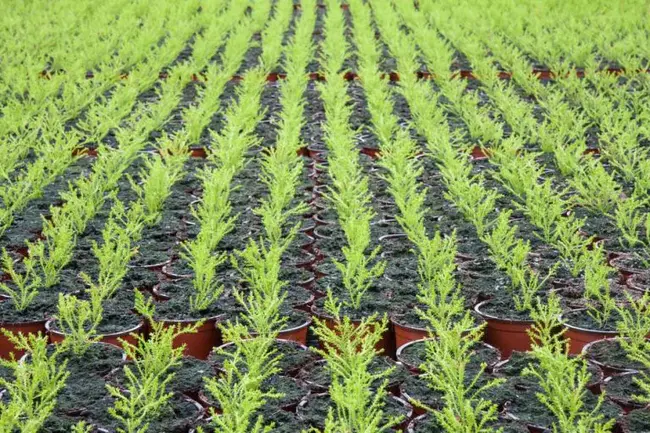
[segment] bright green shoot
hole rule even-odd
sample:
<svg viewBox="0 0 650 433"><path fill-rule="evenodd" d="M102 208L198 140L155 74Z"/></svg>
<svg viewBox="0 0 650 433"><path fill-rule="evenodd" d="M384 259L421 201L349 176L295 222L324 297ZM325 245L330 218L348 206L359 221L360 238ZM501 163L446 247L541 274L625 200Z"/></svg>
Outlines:
<svg viewBox="0 0 650 433"><path fill-rule="evenodd" d="M23 273L18 272L15 268L15 264L14 260L7 251L3 248L2 259L2 266L3 270L11 279L11 283L0 283L0 290L11 299L17 311L23 311L31 304L38 294L38 289L41 285L41 279L35 269L35 264L32 258L25 258L22 262L24 269Z"/></svg>

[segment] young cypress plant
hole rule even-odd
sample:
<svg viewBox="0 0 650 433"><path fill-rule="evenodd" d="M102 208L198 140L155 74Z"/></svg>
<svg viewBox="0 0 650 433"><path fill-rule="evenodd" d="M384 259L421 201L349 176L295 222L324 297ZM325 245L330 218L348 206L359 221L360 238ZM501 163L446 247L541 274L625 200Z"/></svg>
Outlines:
<svg viewBox="0 0 650 433"><path fill-rule="evenodd" d="M383 274L386 262L378 259L380 247L370 250L370 224L375 215L370 204L370 195L368 191L368 178L362 174L354 133L349 124L352 112L347 92L348 86L342 74L344 62L348 55L348 45L344 33L345 21L337 2L332 0L328 2L329 7L325 25L325 39L323 43L323 64L327 82L317 84L326 110L326 121L323 126L325 134L325 142L330 152L328 156L328 173L333 182L326 196L336 209L338 221L346 240L346 244L342 249L343 260L334 260L335 266L342 276L341 285L345 295L342 300L345 306L354 310L358 310L368 290L374 283L375 279Z"/></svg>
<svg viewBox="0 0 650 433"><path fill-rule="evenodd" d="M179 181L182 175L182 168L184 163L187 158L187 141L180 139L165 137L162 140L169 142L174 142L174 150L170 149L163 144L159 144L167 153L163 156L159 155L155 155L146 159L144 168L140 172L141 183L137 183L133 178L129 176L129 180L133 189L138 196L139 201L143 204L145 217L144 216L145 223L149 226L154 225L160 221L161 217L161 212L165 201L171 193L171 188L175 183Z"/></svg>
<svg viewBox="0 0 650 433"><path fill-rule="evenodd" d="M535 322L530 332L533 343L532 352L537 362L536 366L531 363L522 373L536 379L542 391L537 393L537 398L555 416L553 432L602 433L610 432L616 420L605 421L603 416L599 411L605 399L604 393L600 394L596 406L590 410L585 407L585 398L590 392L587 388L590 378L585 359L579 356L571 358L568 354L568 344L562 337L563 330L558 333L561 308L557 297L551 295L546 305L538 302L538 307L531 314Z"/></svg>
<svg viewBox="0 0 650 433"><path fill-rule="evenodd" d="M483 331L482 327L475 327L472 319L467 313L460 321L444 328L436 328L436 337L426 341L426 361L421 367L430 388L443 394L444 407L439 411L423 406L433 414L445 431L450 432L486 433L495 431L489 424L497 419L498 411L497 405L482 396L485 392L504 383L504 379L481 380L486 368L485 363L473 377L467 377L466 371L476 346L481 340Z"/></svg>
<svg viewBox="0 0 650 433"><path fill-rule="evenodd" d="M63 341L64 347L71 349L75 355L81 355L88 349L91 344L98 341L97 328L101 321L102 317L102 294L96 289L91 289L91 293L90 300L83 300L79 299L74 295L66 295L59 293L56 318L58 329L67 336Z"/></svg>
<svg viewBox="0 0 650 433"><path fill-rule="evenodd" d="M3 248L2 259L2 269L11 279L11 284L4 282L0 283L0 290L11 299L17 311L23 311L30 305L39 293L38 289L41 287L41 279L36 270L34 261L30 256L22 260L22 266L25 271L21 273L16 269L13 257Z"/></svg>
<svg viewBox="0 0 650 433"><path fill-rule="evenodd" d="M324 432L329 433L347 432L352 433L387 432L403 420L398 417L386 417L383 408L387 393L388 379L394 368L377 373L370 372L370 364L379 353L375 347L382 337L387 325L386 316L379 321L376 314L363 319L359 324L354 323L347 317L337 317L336 326L331 330L324 321L316 320L317 326L314 331L323 344L323 349L312 349L325 359L331 376L331 383L329 393L334 406L329 409ZM381 384L376 388L371 385L378 383ZM317 428L309 431L318 432Z"/></svg>
<svg viewBox="0 0 650 433"><path fill-rule="evenodd" d="M250 432L259 433L271 431L272 426L265 424L261 415L255 416L268 400L283 396L271 390L265 392L261 386L264 380L279 372L278 363L279 357L271 347L275 339L274 335L269 336L261 333L254 338L250 338L249 327L243 324L236 323L223 326L224 341L232 342L237 350L233 352L221 352L227 358L223 366L225 373L218 378L206 379L205 388L221 407L221 413L212 412L211 425L215 432L221 432L246 433Z"/></svg>
<svg viewBox="0 0 650 433"><path fill-rule="evenodd" d="M650 375L647 371L650 367L650 340L647 338L650 333L650 294L646 292L641 298L636 298L630 294L626 294L627 300L627 305L616 306L616 310L620 318L617 324L617 330L620 334L619 342L626 352L629 359L637 362L644 366L635 378L635 382L642 392L641 394L632 396L633 401L643 404L650 404Z"/></svg>
<svg viewBox="0 0 650 433"><path fill-rule="evenodd" d="M133 257L138 252L132 245L140 239L144 223L144 209L137 201L127 211L122 201L116 200L112 208L107 222L102 232L102 242L101 246L93 240L92 248L99 265L99 269L96 282L85 272L80 273L81 278L92 290L96 290L103 299L111 298L120 287L125 276L128 271L128 264Z"/></svg>
<svg viewBox="0 0 650 433"><path fill-rule="evenodd" d="M43 275L43 284L46 288L51 287L58 283L60 279L59 273L64 266L68 264L72 257L73 249L76 243L76 233L72 222L65 215L61 208L52 208L52 220L44 220L43 233L45 241L26 242L29 249L30 256L38 264Z"/></svg>
<svg viewBox="0 0 650 433"><path fill-rule="evenodd" d="M166 326L162 323L151 320L154 312L151 300L145 302L143 294L136 292L136 309L148 319L152 329L148 337L143 335L135 335L136 342L132 344L122 340L122 345L128 358L132 360L133 368L127 364L123 367L125 378L124 387L106 384L109 393L115 400L113 407L109 408L109 414L120 423L119 433L145 433L148 429L150 421L156 418L166 406L173 393L167 390L167 386L175 375L168 370L180 364L185 346L174 347L174 340L180 335L195 332L202 323L197 323L192 326Z"/></svg>
<svg viewBox="0 0 650 433"><path fill-rule="evenodd" d="M278 363L280 358L272 346L285 321L281 316L280 309L285 294L280 292L282 284L276 276L279 269L279 255L282 249L272 245L269 250L259 250L257 243L251 242L246 250L239 253L240 260L233 257L234 264L251 285L250 293L235 292L235 297L244 309L238 320L221 325L224 341L235 346L234 353L222 349L219 353L226 357L223 367L225 373L219 377L205 380L205 388L220 405L221 413L213 412L210 426L216 431L226 431L238 433L259 432L269 432L272 426L265 424L263 418L256 414L268 400L283 396L274 391L262 389L262 382L279 372Z"/></svg>
<svg viewBox="0 0 650 433"><path fill-rule="evenodd" d="M6 389L10 396L9 404L0 403L0 426L7 427L6 432L20 431L27 433L38 433L45 422L56 406L58 394L64 386L69 374L66 369L67 361L60 359L61 349L57 347L51 353L48 347L48 337L40 335L28 335L5 333L18 350L22 350L28 353L28 358L23 361L12 358L8 360L0 359L0 365L11 370L14 377L13 381L0 377L0 387Z"/></svg>

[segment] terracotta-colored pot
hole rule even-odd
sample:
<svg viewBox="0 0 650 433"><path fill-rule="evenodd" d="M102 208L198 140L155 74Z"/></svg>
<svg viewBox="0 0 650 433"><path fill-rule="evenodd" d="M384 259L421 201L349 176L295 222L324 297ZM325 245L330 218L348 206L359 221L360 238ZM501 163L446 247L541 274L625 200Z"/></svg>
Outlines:
<svg viewBox="0 0 650 433"><path fill-rule="evenodd" d="M488 159L489 158L489 154L487 150L482 148L478 146L476 146L472 148L470 155L471 160L477 161L482 160Z"/></svg>
<svg viewBox="0 0 650 433"><path fill-rule="evenodd" d="M481 308L491 301L487 300L476 305L474 309L487 323L485 330L484 339L485 342L495 347L501 351L502 358L508 358L513 351L526 351L530 350L532 341L528 333L533 323L533 320L521 320L503 319L489 315L481 311Z"/></svg>
<svg viewBox="0 0 650 433"><path fill-rule="evenodd" d="M650 279L649 274L644 272L645 273L641 273L635 274L630 276L626 281L627 286L632 289L641 292L646 292L650 291L650 286L648 282Z"/></svg>
<svg viewBox="0 0 650 433"><path fill-rule="evenodd" d="M314 235L317 240L327 239L331 239L331 237L329 233L328 225L332 223L328 220L321 220L319 221L324 221L318 225L314 230ZM314 218L318 224L319 222L317 213Z"/></svg>
<svg viewBox="0 0 650 433"><path fill-rule="evenodd" d="M381 243L385 243L395 239L407 239L407 237L406 233L392 233L384 235L383 235L379 237L378 241Z"/></svg>
<svg viewBox="0 0 650 433"><path fill-rule="evenodd" d="M564 336L569 342L569 354L578 354L582 352L584 347L588 344L603 339L619 337L618 331L605 331L582 328L571 325L560 318L566 330Z"/></svg>
<svg viewBox="0 0 650 433"><path fill-rule="evenodd" d="M206 413L205 409L200 402L197 401L189 397L185 396L184 395L184 400L188 401L196 407L197 413L192 424L196 425L200 422L206 417ZM188 433L196 433L196 429L192 428L194 429L189 430Z"/></svg>
<svg viewBox="0 0 650 433"><path fill-rule="evenodd" d="M214 404L210 397L206 393L203 389L198 392L198 401L207 412L209 414L219 415L222 414L222 409Z"/></svg>
<svg viewBox="0 0 650 433"><path fill-rule="evenodd" d="M297 310L303 311L309 313L311 312L311 307L316 298L314 294L310 292L310 296L309 299L304 302L298 304L294 304L292 307ZM300 286L301 286L308 290L310 286L306 287L301 282Z"/></svg>
<svg viewBox="0 0 650 433"><path fill-rule="evenodd" d="M312 145L308 145L300 149L298 152L300 155L316 161L321 161L324 159L322 154L322 150L317 148ZM311 74L309 79L316 79L316 74Z"/></svg>
<svg viewBox="0 0 650 433"><path fill-rule="evenodd" d="M127 330L119 332L98 335L99 342L113 345L122 349L123 346L120 340L122 340L132 345L137 345L137 340L136 336L142 333L145 327L145 322L141 321L139 324ZM51 342L54 343L61 343L66 338L66 334L55 329L54 328L55 319L53 319L46 322L45 326Z"/></svg>
<svg viewBox="0 0 650 433"><path fill-rule="evenodd" d="M426 419L427 415L428 414L424 414L414 418L408 425L407 428L407 433L415 433L415 430L418 424L419 423Z"/></svg>
<svg viewBox="0 0 650 433"><path fill-rule="evenodd" d="M153 271L162 271L163 267L170 263L171 259L169 259L162 262L148 265L126 265L130 268L134 268L147 269Z"/></svg>
<svg viewBox="0 0 650 433"><path fill-rule="evenodd" d="M167 277L173 279L185 279L192 278L194 274L180 274L174 273L172 266L172 262L170 261L161 267L161 272Z"/></svg>
<svg viewBox="0 0 650 433"><path fill-rule="evenodd" d="M327 384L319 383L311 379L310 374L321 366L327 364L327 361L323 359L319 359L301 369L297 377L314 392L318 394L327 392L328 388Z"/></svg>
<svg viewBox="0 0 650 433"><path fill-rule="evenodd" d="M300 370L297 376L300 381L305 384L316 393L322 393L328 391L330 383L317 381L314 377L315 371L318 378L318 370L322 369L327 370L327 361L324 359L319 359L307 364ZM400 395L400 385L402 384L403 378L400 374L389 375L386 390L393 395ZM402 366L397 362L388 357L379 357L375 359L379 362L385 363L385 369L394 368L401 370ZM376 382L379 384L380 380Z"/></svg>
<svg viewBox="0 0 650 433"><path fill-rule="evenodd" d="M308 290L312 291L313 288L316 280L316 276L314 275L310 275L309 277L304 280L299 282L298 285Z"/></svg>
<svg viewBox="0 0 650 433"><path fill-rule="evenodd" d="M597 395L601 393L601 388L605 375L601 368L595 363L588 361L587 366L590 373L592 373L593 379L586 384L586 386L593 394ZM497 375L503 375L503 371L508 365L511 361L512 357L508 359L504 359L491 366L492 367L488 366L487 372L493 373Z"/></svg>
<svg viewBox="0 0 650 433"><path fill-rule="evenodd" d="M419 366L412 363L404 357L403 352L409 348L416 344L425 344L427 340L433 340L430 338L426 338L428 339L412 341L397 348L396 353L396 359L400 362L414 374L419 375L423 373ZM491 362L486 365L486 372L490 374L495 366L508 361L507 359L500 362L496 362L502 358L499 350L496 348L486 343L479 342L478 345L493 352L494 354L495 361Z"/></svg>
<svg viewBox="0 0 650 433"><path fill-rule="evenodd" d="M456 253L455 260L456 264L459 264L465 262L476 260L476 256L460 253Z"/></svg>
<svg viewBox="0 0 650 433"><path fill-rule="evenodd" d="M611 376L604 380L603 387L605 394L607 398L621 407L624 413L628 413L636 409L640 409L648 405L637 402L633 399L633 395L640 392L636 392L630 389L626 389L626 395L615 394L614 392L609 389L612 381L625 378L632 380L632 376L640 377L638 372L632 371L634 372L627 372Z"/></svg>
<svg viewBox="0 0 650 433"><path fill-rule="evenodd" d="M221 333L216 324L223 316L218 316L205 319L203 324L199 327L195 333L189 333L180 335L175 338L173 345L176 348L185 345L184 354L188 356L192 356L199 359L206 359L213 349L221 344ZM166 326L175 326L188 327L192 326L200 320L171 320L163 319L159 321Z"/></svg>
<svg viewBox="0 0 650 433"><path fill-rule="evenodd" d="M304 257L299 262L294 265L297 267L303 269L308 270L312 269L316 262L316 256L305 251L303 255Z"/></svg>
<svg viewBox="0 0 650 433"><path fill-rule="evenodd" d="M421 374L422 372L419 365L415 365L411 363L404 359L403 352L414 344L424 341L422 340L415 340L408 342L403 345L397 347L396 354L396 359L400 362L413 373L417 374Z"/></svg>
<svg viewBox="0 0 650 433"><path fill-rule="evenodd" d="M644 270L633 267L625 263L626 259L629 259L633 257L630 253L618 253L608 261L610 266L617 270L627 278L633 275L638 274L644 272Z"/></svg>
<svg viewBox="0 0 650 433"><path fill-rule="evenodd" d="M647 420L650 412L650 405L640 409L632 410L627 413L621 418L619 420L613 431L615 433L628 433L647 432L649 428ZM637 416L641 418L641 419L635 422Z"/></svg>
<svg viewBox="0 0 650 433"><path fill-rule="evenodd" d="M317 214L327 209L328 207L325 199L318 195L315 189L311 199L309 202L310 206L313 210L312 220L313 220L316 227L320 226L325 225L324 220L321 215L317 220ZM318 180L314 180L315 184L319 182Z"/></svg>
<svg viewBox="0 0 650 433"><path fill-rule="evenodd" d="M277 339L283 340L294 341L303 345L307 345L307 336L309 327L312 323L312 319L309 317L304 323L298 326L284 330L280 331L278 334ZM251 336L255 336L258 334L253 332Z"/></svg>
<svg viewBox="0 0 650 433"><path fill-rule="evenodd" d="M36 334L40 333L45 335L47 331L45 325L47 320L40 320L34 321L12 323L0 323L0 330L5 330L15 334L20 333L27 335L28 334ZM0 358L9 359L12 352L17 359L23 356L25 352L21 350L16 350L14 344L9 339L9 338L2 333L0 333Z"/></svg>
<svg viewBox="0 0 650 433"><path fill-rule="evenodd" d="M221 414L222 410L211 397L208 396L207 391L202 389L198 393L198 400L201 405L208 411L212 411L216 414ZM280 409L287 412L295 412L296 408L302 400L310 395L310 391L305 388L305 393L302 399L280 406ZM299 384L298 380L293 378L289 379L297 384Z"/></svg>
<svg viewBox="0 0 650 433"><path fill-rule="evenodd" d="M406 400L397 396L391 395L392 399L400 403L404 408L406 414L403 419L400 423L393 427L393 430L402 431L407 427L411 419L413 418L415 411L414 407Z"/></svg>
<svg viewBox="0 0 650 433"><path fill-rule="evenodd" d="M603 372L604 376L609 377L609 376L624 373L635 371L634 369L630 368L625 368L622 366L616 366L605 363L598 360L594 358L591 354L593 349L602 344L606 344L612 342L617 339L611 338L607 338L588 343L583 347L582 352L583 356L589 360L593 364L598 366Z"/></svg>
<svg viewBox="0 0 650 433"><path fill-rule="evenodd" d="M198 146L194 146L190 148L190 153L191 157L195 158L199 158L203 159L207 157L207 151L204 147Z"/></svg>
<svg viewBox="0 0 650 433"><path fill-rule="evenodd" d="M392 328L389 324L380 341L376 344L375 348L382 351L382 354L394 358L395 354L394 341L392 334ZM319 312L316 305L312 305L312 314L319 318L321 320L325 321L326 326L331 329L335 329L336 323L333 317L323 314ZM351 320L351 322L357 326L361 323L361 320Z"/></svg>
<svg viewBox="0 0 650 433"><path fill-rule="evenodd" d="M414 401L405 388L405 383L401 383L399 387L399 393L401 398L408 402L412 402L413 416L418 417L424 415L428 413L428 411L422 407L416 404L416 401Z"/></svg>
<svg viewBox="0 0 650 433"><path fill-rule="evenodd" d="M511 420L505 419L501 416L496 420L499 421L499 425L493 427L495 432L498 427L502 427L514 424L519 427L521 431L535 432L535 433L539 432L537 431L534 426L528 426L518 421ZM417 428L420 424L425 422L433 416L433 414L425 414L417 417L412 420L406 428L406 433L415 433ZM437 427L440 429L432 430L425 430L429 433L443 433L444 429L441 427ZM547 430L541 430L546 433L551 433Z"/></svg>
<svg viewBox="0 0 650 433"><path fill-rule="evenodd" d="M167 301L171 299L171 296L168 295L162 292L160 283L157 283L151 290L153 297L156 301Z"/></svg>
<svg viewBox="0 0 650 433"><path fill-rule="evenodd" d="M366 147L362 147L360 151L360 153L361 153L370 157L371 159L376 160L380 158L381 156L381 149L377 148Z"/></svg>
<svg viewBox="0 0 650 433"><path fill-rule="evenodd" d="M392 316L390 319L394 330L395 342L395 347L399 348L411 342L424 339L429 337L429 331L425 328L415 327L400 323L398 316Z"/></svg>
<svg viewBox="0 0 650 433"><path fill-rule="evenodd" d="M121 370L122 366L119 366L110 371L106 376L106 378L112 378L114 374ZM27 352L20 358L18 359L22 362L23 362L30 359L31 353ZM127 353L122 350L121 351L121 360L124 362L128 361ZM95 343L91 343L91 345L101 345L108 346L110 345L108 343L98 342L93 342Z"/></svg>

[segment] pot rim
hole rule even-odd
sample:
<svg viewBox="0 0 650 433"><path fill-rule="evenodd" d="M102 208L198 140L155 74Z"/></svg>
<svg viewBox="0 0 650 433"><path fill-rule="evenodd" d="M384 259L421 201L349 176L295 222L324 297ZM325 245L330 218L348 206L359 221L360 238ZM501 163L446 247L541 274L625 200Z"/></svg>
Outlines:
<svg viewBox="0 0 650 433"><path fill-rule="evenodd" d="M101 338L114 337L127 336L145 327L145 320L141 319L139 323L131 328L125 331L121 331L110 333L102 334L98 334L97 337L101 339ZM57 320L56 318L52 318L45 323L45 328L48 333L52 333L58 336L63 337L67 337L70 335L57 330L52 327Z"/></svg>
<svg viewBox="0 0 650 433"><path fill-rule="evenodd" d="M620 336L620 335L612 338L604 338L596 340L593 341L586 344L583 348L581 353L584 355L587 355L588 350L594 345L598 343L611 342L616 340L628 338L627 337ZM594 361L597 362L599 361Z"/></svg>
<svg viewBox="0 0 650 433"><path fill-rule="evenodd" d="M646 272L642 272L631 275L626 281L626 285L629 289L644 293L650 292L650 287L643 288L637 281L640 278L646 275L646 274L650 274L650 270Z"/></svg>
<svg viewBox="0 0 650 433"><path fill-rule="evenodd" d="M170 270L170 266L174 261L170 259L167 263L162 266L161 271L164 275L170 278L175 279L189 279L193 277L193 274L176 274ZM160 286L160 282L156 284L158 285L156 286Z"/></svg>
<svg viewBox="0 0 650 433"><path fill-rule="evenodd" d="M641 269L619 264L619 262L625 259L631 258L635 257L633 253L621 252L616 252L617 256L609 260L609 264L614 268L619 271L625 272L632 275L636 275L648 270Z"/></svg>
<svg viewBox="0 0 650 433"><path fill-rule="evenodd" d="M488 320L496 321L501 323L514 324L532 324L535 322L530 319L524 320L512 319L508 319L500 318L484 312L480 311L480 308L492 301L492 299L488 299L478 303L474 306L473 310L487 321Z"/></svg>
<svg viewBox="0 0 650 433"><path fill-rule="evenodd" d="M307 317L307 320L300 325L291 328L285 329L280 330L279 333L288 333L299 330L305 328L309 326L313 323L313 318L306 313L305 312L305 316ZM257 335L257 333L251 333L251 335Z"/></svg>
<svg viewBox="0 0 650 433"><path fill-rule="evenodd" d="M405 324L404 323L399 321L399 317L403 316L403 314L399 314L393 313L389 315L389 319L393 324L394 325L411 330L422 332L427 332L428 334L428 328L423 328L409 325Z"/></svg>
<svg viewBox="0 0 650 433"><path fill-rule="evenodd" d="M127 267L131 269L147 269L149 270L157 268L162 268L170 263L171 263L172 259L170 258L166 260L165 261L154 264L144 265L137 265L127 264Z"/></svg>
<svg viewBox="0 0 650 433"><path fill-rule="evenodd" d="M308 351L309 350L308 346L294 340L290 340L279 338L275 338L274 341L275 341L282 344L288 344L296 346L299 346L299 349L304 351ZM227 342L229 343L224 343L214 348L216 349L214 350L218 349L231 346L235 344L232 342Z"/></svg>
<svg viewBox="0 0 650 433"><path fill-rule="evenodd" d="M565 313L560 314L558 318L561 324L567 328L571 330L577 331L590 334L596 334L611 335L611 337L617 337L621 335L618 331L596 330L588 328L584 328L577 326L569 324L565 319ZM586 309L579 309L575 310L570 311L575 312L586 311Z"/></svg>
<svg viewBox="0 0 650 433"><path fill-rule="evenodd" d="M212 320L216 324L221 322L219 321L226 317L225 313L217 315L208 317L204 317L196 319L177 319L157 318L153 318L153 322L162 322L166 324L185 324L194 323L203 320L205 321L204 325L208 325Z"/></svg>
<svg viewBox="0 0 650 433"><path fill-rule="evenodd" d="M113 349L114 348L119 349L122 355L121 357L123 362L126 362L128 359L126 351L122 348L112 344L100 341L95 341L90 343L90 345L94 345L109 346ZM30 355L31 357L31 352L26 352L17 360L20 362L24 362ZM107 373L105 377L112 373L112 369L111 372ZM48 346L54 344L56 343L48 343ZM120 366L115 369L122 368Z"/></svg>

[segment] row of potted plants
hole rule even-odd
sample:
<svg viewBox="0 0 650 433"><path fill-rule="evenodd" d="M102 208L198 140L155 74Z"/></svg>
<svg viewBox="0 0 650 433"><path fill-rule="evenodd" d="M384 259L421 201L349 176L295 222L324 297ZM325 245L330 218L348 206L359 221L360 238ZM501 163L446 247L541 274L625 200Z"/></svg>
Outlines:
<svg viewBox="0 0 650 433"><path fill-rule="evenodd" d="M37 307L35 322L24 323L24 313L33 301L38 301L37 292L41 286L47 288L57 284L59 272L70 261L77 236L84 232L88 222L96 215L107 200L106 193L114 189L126 168L140 156L140 151L146 144L146 138L165 123L180 100L182 90L188 82L185 71L189 67L202 69L211 59L204 55L195 62L180 64L170 75L170 79L162 83L161 100L151 106L143 105L132 116L135 122L132 129L122 130L117 141L124 145L116 151L102 144L93 168L93 174L71 186L71 190L63 195L66 204L59 208L52 208L52 218L44 222L43 238L28 244L29 256L19 264L25 267L26 273L19 277L19 272L13 268L13 262L6 254L4 262L7 274L13 275L15 288L5 284L6 294L21 301L16 310L22 312L23 317L19 324L6 323L3 328L22 327L23 332L44 331L44 319L41 312ZM130 224L138 225L138 219L145 219L149 225L157 222L157 215L172 184L178 178L187 155L179 150L188 148L187 139L182 133L174 137L161 140L158 152L161 156L151 156L140 185L133 183L139 199L128 211L133 213ZM128 243L137 240L136 234L141 229L126 233L124 242L114 242L109 228L106 235L104 272L123 275L129 258ZM232 55L223 58L230 62L231 69L242 56L237 49L241 44L241 39L232 38L230 43ZM216 73L207 96L216 96L225 83ZM243 13L245 8L232 9L229 20ZM195 111L189 110L188 125L197 124L196 116L190 116ZM246 32L242 31L248 40L255 31L251 29ZM7 345L3 353L5 357L10 352L11 346ZM257 18L258 23L263 20L263 9ZM207 99L206 104L214 108L212 99ZM7 307L16 301L10 300L2 305ZM139 209L146 212L146 216L139 215Z"/></svg>

